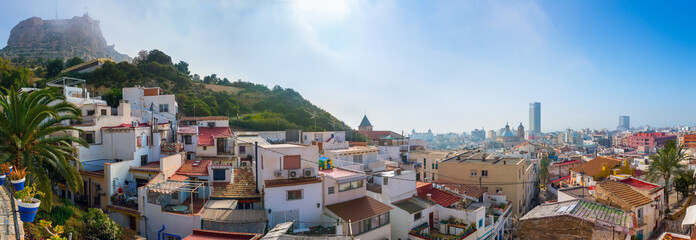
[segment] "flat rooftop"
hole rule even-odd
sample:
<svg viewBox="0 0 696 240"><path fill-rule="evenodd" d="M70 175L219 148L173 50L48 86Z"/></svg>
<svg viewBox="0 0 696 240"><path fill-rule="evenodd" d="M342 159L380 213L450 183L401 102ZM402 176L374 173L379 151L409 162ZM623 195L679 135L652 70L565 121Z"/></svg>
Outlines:
<svg viewBox="0 0 696 240"><path fill-rule="evenodd" d="M504 165L517 165L524 161L524 159L519 157L500 156L496 154L486 153L479 150L470 150L472 151L467 151L448 158L440 162L447 163L460 163L481 164Z"/></svg>

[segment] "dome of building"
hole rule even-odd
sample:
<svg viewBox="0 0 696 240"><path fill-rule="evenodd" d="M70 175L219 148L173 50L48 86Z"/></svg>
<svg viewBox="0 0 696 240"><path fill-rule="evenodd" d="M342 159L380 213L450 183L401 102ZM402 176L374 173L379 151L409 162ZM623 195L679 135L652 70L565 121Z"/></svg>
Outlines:
<svg viewBox="0 0 696 240"><path fill-rule="evenodd" d="M514 136L510 131L506 131L501 135L504 137L510 137Z"/></svg>

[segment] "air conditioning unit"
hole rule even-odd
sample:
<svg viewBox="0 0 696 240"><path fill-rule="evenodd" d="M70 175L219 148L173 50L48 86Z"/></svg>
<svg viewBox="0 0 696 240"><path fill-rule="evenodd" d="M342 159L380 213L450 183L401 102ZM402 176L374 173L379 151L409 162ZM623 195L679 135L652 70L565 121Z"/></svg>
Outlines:
<svg viewBox="0 0 696 240"><path fill-rule="evenodd" d="M135 127L133 128L138 127L139 124L138 121L132 121L132 127Z"/></svg>
<svg viewBox="0 0 696 240"><path fill-rule="evenodd" d="M288 177L291 178L298 178L302 177L302 173L301 169L291 169L293 170L288 170Z"/></svg>
<svg viewBox="0 0 696 240"><path fill-rule="evenodd" d="M315 169L313 168L306 168L304 169L303 170L303 177L311 177L315 176Z"/></svg>
<svg viewBox="0 0 696 240"><path fill-rule="evenodd" d="M277 170L274 172L274 176L277 178L282 178L286 177L288 172L284 170Z"/></svg>

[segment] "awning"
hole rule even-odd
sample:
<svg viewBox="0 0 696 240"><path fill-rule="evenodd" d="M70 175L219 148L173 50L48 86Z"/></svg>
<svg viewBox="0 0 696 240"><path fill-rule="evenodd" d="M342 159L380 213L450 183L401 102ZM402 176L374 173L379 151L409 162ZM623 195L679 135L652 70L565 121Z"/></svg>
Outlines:
<svg viewBox="0 0 696 240"><path fill-rule="evenodd" d="M691 206L689 207L688 207L683 221L682 222L682 226L687 225L695 225L696 223L696 206Z"/></svg>

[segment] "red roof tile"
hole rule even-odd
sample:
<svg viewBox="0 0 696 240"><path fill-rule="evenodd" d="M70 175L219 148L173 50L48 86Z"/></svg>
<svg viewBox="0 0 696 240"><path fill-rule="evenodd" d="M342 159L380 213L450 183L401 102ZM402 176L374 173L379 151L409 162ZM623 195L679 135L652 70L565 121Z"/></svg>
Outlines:
<svg viewBox="0 0 696 240"><path fill-rule="evenodd" d="M199 127L198 131L198 146L214 146L215 142L214 138L231 137L232 133L229 127Z"/></svg>
<svg viewBox="0 0 696 240"><path fill-rule="evenodd" d="M462 198L455 195L433 187L431 182L417 187L418 196L424 199L428 199L428 194L430 194L431 200L439 205L444 207L448 207L454 204Z"/></svg>
<svg viewBox="0 0 696 240"><path fill-rule="evenodd" d="M207 160L188 160L177 170L177 174L181 175L190 176L205 176L209 175L208 172L208 165L209 165L211 161Z"/></svg>
<svg viewBox="0 0 696 240"><path fill-rule="evenodd" d="M632 178L626 178L628 179L623 179L619 181L623 183L637 188L638 188L646 190L653 190L653 189L661 187L660 185L655 184L647 182Z"/></svg>

